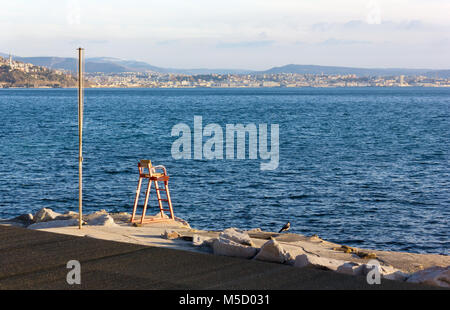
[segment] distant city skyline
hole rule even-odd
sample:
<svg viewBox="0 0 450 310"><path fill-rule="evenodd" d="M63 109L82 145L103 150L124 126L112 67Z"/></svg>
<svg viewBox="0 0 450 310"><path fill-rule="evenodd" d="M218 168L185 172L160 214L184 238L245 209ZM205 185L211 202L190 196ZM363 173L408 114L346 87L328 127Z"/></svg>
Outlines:
<svg viewBox="0 0 450 310"><path fill-rule="evenodd" d="M144 61L156 66L183 68L233 68L259 70L291 63L374 68L388 67L450 69L450 21L448 17L450 2L443 0L422 1L418 0L376 1L347 0L343 1L319 0L250 0L208 1L204 0L186 1L179 0L159 1L96 1L74 0L61 1L41 0L32 1L18 0L0 3L0 51L22 56L50 56L75 57L75 47L84 46L87 58L105 56Z"/></svg>

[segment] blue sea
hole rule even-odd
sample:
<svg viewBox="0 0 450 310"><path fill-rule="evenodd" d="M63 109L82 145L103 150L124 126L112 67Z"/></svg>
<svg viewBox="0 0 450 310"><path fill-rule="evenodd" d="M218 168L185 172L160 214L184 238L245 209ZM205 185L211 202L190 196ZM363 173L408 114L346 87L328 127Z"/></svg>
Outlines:
<svg viewBox="0 0 450 310"><path fill-rule="evenodd" d="M171 177L170 186L175 215L188 221L193 228L215 230L231 227L246 229L259 227L264 230L277 231L289 220L292 232L308 235L316 234L327 240L358 247L424 253L449 254L450 184L450 89L436 88L315 88L291 89L276 88L272 89L86 89L84 113L84 212L99 210L131 212L138 179L137 162L141 159L151 159L153 163L165 165ZM0 218L9 218L25 213L33 213L44 206L60 212L78 210L78 130L76 89L0 89ZM279 124L279 167L275 170L260 170L261 159L217 159L213 160L173 159L171 152L172 143L178 138L170 135L174 125L184 123L194 130L194 116L202 116L203 126L214 123L225 129L226 124L269 124ZM151 196L149 214L158 212L155 197Z"/></svg>

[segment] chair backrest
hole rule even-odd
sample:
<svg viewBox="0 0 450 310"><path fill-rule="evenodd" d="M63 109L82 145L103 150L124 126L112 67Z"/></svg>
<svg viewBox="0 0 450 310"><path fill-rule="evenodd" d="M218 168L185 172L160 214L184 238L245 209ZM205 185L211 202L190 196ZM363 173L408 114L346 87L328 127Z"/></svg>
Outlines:
<svg viewBox="0 0 450 310"><path fill-rule="evenodd" d="M152 167L151 160L140 160L139 164L140 164L141 167L146 168L150 168Z"/></svg>
<svg viewBox="0 0 450 310"><path fill-rule="evenodd" d="M152 167L151 160L140 160L138 164L139 171L141 176L145 176L143 175L147 174L147 177L151 177L154 169ZM148 172L146 173L145 170L146 169L148 169Z"/></svg>
<svg viewBox="0 0 450 310"><path fill-rule="evenodd" d="M151 177L153 176L158 177L163 175L166 176L167 174L166 168L162 165L152 166L151 160L140 160L138 164L139 171L142 177L143 176L147 177ZM148 169L148 174L145 173L144 169ZM161 170L163 171L158 172L157 173L157 169Z"/></svg>

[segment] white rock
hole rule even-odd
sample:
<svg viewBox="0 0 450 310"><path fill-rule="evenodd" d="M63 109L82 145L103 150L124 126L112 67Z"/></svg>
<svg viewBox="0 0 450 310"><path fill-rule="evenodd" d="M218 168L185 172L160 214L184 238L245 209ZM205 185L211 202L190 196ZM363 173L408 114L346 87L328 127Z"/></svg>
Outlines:
<svg viewBox="0 0 450 310"><path fill-rule="evenodd" d="M117 213L113 213L109 215L112 217L113 217L114 221L117 222L129 222L131 218L131 214L130 214L126 212L121 212Z"/></svg>
<svg viewBox="0 0 450 310"><path fill-rule="evenodd" d="M352 275L367 275L373 268L377 267L382 278L392 280L400 281L404 281L408 276L408 275L400 270L395 268L391 266L383 266L379 264L362 263L352 262L345 262L344 264L338 267L337 272Z"/></svg>
<svg viewBox="0 0 450 310"><path fill-rule="evenodd" d="M409 276L409 274L402 272L402 271L391 266L381 266L381 274L384 279L394 280L399 281L405 281Z"/></svg>
<svg viewBox="0 0 450 310"><path fill-rule="evenodd" d="M219 238L227 239L243 245L253 246L253 243L251 239L248 234L241 230L236 228L230 228L226 229L220 233Z"/></svg>
<svg viewBox="0 0 450 310"><path fill-rule="evenodd" d="M195 234L193 235L193 239L192 241L194 246L212 246L212 244L216 238L206 237L201 235Z"/></svg>
<svg viewBox="0 0 450 310"><path fill-rule="evenodd" d="M315 256L314 255L306 254L301 254L303 255L298 255L295 260L294 266L297 267L305 267L310 266L318 268L336 271L339 267L345 263L345 261L328 258Z"/></svg>
<svg viewBox="0 0 450 310"><path fill-rule="evenodd" d="M293 264L295 260L296 255L290 252L280 244L280 243L273 239L271 239L263 245L258 253L253 259L264 261L280 263L285 264L283 263Z"/></svg>
<svg viewBox="0 0 450 310"><path fill-rule="evenodd" d="M389 280L401 281L405 281L408 277L409 276L408 274L401 271L397 271L392 273L386 274L382 274L382 277Z"/></svg>
<svg viewBox="0 0 450 310"><path fill-rule="evenodd" d="M98 213L100 214L91 214L90 216L86 217L86 221L88 225L95 226L117 226L117 224L115 224L114 219L108 214Z"/></svg>
<svg viewBox="0 0 450 310"><path fill-rule="evenodd" d="M153 217L158 218L169 218L169 217L166 213L159 211L161 212L159 212L154 215L153 216Z"/></svg>
<svg viewBox="0 0 450 310"><path fill-rule="evenodd" d="M103 208L102 210L93 212L92 213L83 215L83 219L87 221L94 218L99 216L102 215L108 214L109 213L105 210Z"/></svg>
<svg viewBox="0 0 450 310"><path fill-rule="evenodd" d="M360 268L356 270L360 272L359 274L366 275L375 268L378 268L378 270L382 278L392 280L400 281L404 281L407 279L408 275L400 270L395 268L392 266L385 265L381 265L378 261L374 259L375 260L369 261L370 262L364 264L360 264Z"/></svg>
<svg viewBox="0 0 450 310"><path fill-rule="evenodd" d="M166 229L162 235L161 236L161 237L169 240L176 239L180 238L181 236L177 231L171 230Z"/></svg>
<svg viewBox="0 0 450 310"><path fill-rule="evenodd" d="M406 282L417 283L421 283L431 285L439 286L449 288L450 286L450 266L444 267L434 266L414 273L408 278Z"/></svg>
<svg viewBox="0 0 450 310"><path fill-rule="evenodd" d="M14 220L15 220L26 223L26 224L30 224L33 223L33 215L31 214L23 214L13 219Z"/></svg>
<svg viewBox="0 0 450 310"><path fill-rule="evenodd" d="M27 228L32 229L38 229L55 228L59 227L76 226L78 225L78 220L76 219L70 219L66 220L56 220L44 222L41 222L29 225Z"/></svg>
<svg viewBox="0 0 450 310"><path fill-rule="evenodd" d="M261 228L254 228L249 230L245 231L248 233L255 233L262 232Z"/></svg>
<svg viewBox="0 0 450 310"><path fill-rule="evenodd" d="M240 244L229 239L219 238L215 239L212 245L213 251L214 254L219 255L230 256L235 257L250 258L254 257L258 250L259 249L249 246Z"/></svg>
<svg viewBox="0 0 450 310"><path fill-rule="evenodd" d="M48 208L42 208L42 209L35 213L35 214L33 217L33 219L36 223L49 221L53 220L62 214L55 212L52 210Z"/></svg>
<svg viewBox="0 0 450 310"><path fill-rule="evenodd" d="M191 228L189 224L186 220L179 218L175 216L175 221L179 222L180 223L184 226L188 228Z"/></svg>
<svg viewBox="0 0 450 310"><path fill-rule="evenodd" d="M345 262L337 268L336 271L339 273L347 274L352 275L364 275L365 273L365 268L362 264L354 262Z"/></svg>
<svg viewBox="0 0 450 310"><path fill-rule="evenodd" d="M65 213L57 216L55 219L56 220L74 219L78 219L79 216L78 213L71 211L69 211Z"/></svg>

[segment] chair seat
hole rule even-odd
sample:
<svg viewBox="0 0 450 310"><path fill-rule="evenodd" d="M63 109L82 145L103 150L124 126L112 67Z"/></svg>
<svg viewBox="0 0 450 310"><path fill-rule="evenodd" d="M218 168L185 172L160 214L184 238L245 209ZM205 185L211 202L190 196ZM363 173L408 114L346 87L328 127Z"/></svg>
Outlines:
<svg viewBox="0 0 450 310"><path fill-rule="evenodd" d="M153 173L152 176L152 178L158 178L164 176L164 174L162 173ZM140 176L146 178L150 178L150 174L148 173L144 173L146 174L140 174Z"/></svg>

